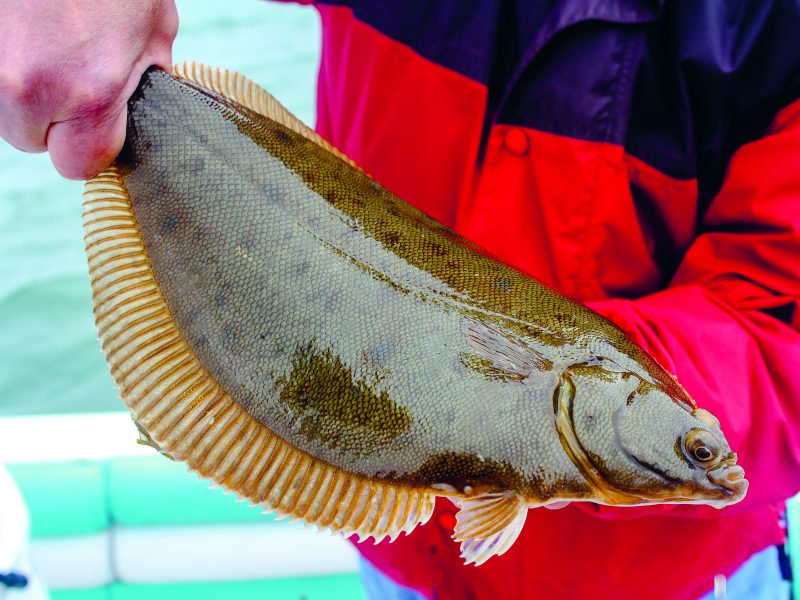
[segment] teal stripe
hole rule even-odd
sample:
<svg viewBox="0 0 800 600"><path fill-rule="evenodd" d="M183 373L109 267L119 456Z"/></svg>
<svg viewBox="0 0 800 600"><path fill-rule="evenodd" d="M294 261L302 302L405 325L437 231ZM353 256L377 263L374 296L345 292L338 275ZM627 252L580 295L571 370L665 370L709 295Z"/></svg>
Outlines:
<svg viewBox="0 0 800 600"><path fill-rule="evenodd" d="M169 584L119 584L111 587L111 600L215 600L226 598L241 600L361 600L365 598L358 575L341 575L337 576L275 579L271 580Z"/></svg>
<svg viewBox="0 0 800 600"><path fill-rule="evenodd" d="M224 493L222 489L210 489L210 483L189 472L183 463L175 463L155 453L151 456L115 459L101 462L82 461L9 465L9 470L17 483L30 512L33 538L75 536L97 533L108 528L112 523L129 526L243 523L275 523L274 516L262 514L261 508L251 506L246 502L238 502L235 495Z"/></svg>
<svg viewBox="0 0 800 600"><path fill-rule="evenodd" d="M231 598L238 600L364 600L365 597L358 574L300 578L285 578L264 580L220 582L177 583L171 584L116 584L99 588L51 591L51 600L214 600Z"/></svg>
<svg viewBox="0 0 800 600"><path fill-rule="evenodd" d="M236 502L236 496L224 493L222 489L210 489L210 482L201 479L187 470L186 464L173 462L159 455L148 457L126 458L111 460L108 467L109 496L112 522L129 526L199 524L211 522L217 524L248 522L273 522L273 517L261 514L261 509L249 506L246 502Z"/></svg>
<svg viewBox="0 0 800 600"><path fill-rule="evenodd" d="M92 534L108 529L110 523L108 506L106 501L103 464L94 462L61 462L8 465L8 470L14 478L29 509L33 537L59 537Z"/></svg>
<svg viewBox="0 0 800 600"><path fill-rule="evenodd" d="M787 546L791 562L794 580L793 581L793 597L800 600L800 496L796 496L787 502L788 536L788 542Z"/></svg>
<svg viewBox="0 0 800 600"><path fill-rule="evenodd" d="M111 586L85 589L63 590L50 590L50 596L51 600L111 600Z"/></svg>

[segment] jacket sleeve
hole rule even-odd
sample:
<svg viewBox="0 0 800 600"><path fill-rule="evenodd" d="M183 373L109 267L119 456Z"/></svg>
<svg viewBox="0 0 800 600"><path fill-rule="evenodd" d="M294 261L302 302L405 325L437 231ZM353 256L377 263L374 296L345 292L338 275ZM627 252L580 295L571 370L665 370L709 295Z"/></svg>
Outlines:
<svg viewBox="0 0 800 600"><path fill-rule="evenodd" d="M610 300L591 303L591 307L617 324L658 359L663 366L675 375L699 405L716 415L751 484L748 493L739 510L781 502L800 490L800 100L781 111L761 139L741 147L732 157L723 186L703 217L699 234L687 252L668 289L636 300Z"/></svg>

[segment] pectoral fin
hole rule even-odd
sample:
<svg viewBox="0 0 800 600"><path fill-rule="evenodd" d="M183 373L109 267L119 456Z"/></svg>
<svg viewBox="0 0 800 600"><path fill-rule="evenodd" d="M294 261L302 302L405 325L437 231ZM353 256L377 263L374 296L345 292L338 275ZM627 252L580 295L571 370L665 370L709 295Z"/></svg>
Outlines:
<svg viewBox="0 0 800 600"><path fill-rule="evenodd" d="M508 378L522 380L536 372L548 371L552 369L552 363L531 347L494 327L472 319L463 319L462 324L462 330L470 346L482 357L490 362L492 370Z"/></svg>
<svg viewBox="0 0 800 600"><path fill-rule="evenodd" d="M492 557L502 555L511 547L521 531L527 515L528 505L524 498L515 492L508 491L481 494L458 502L460 510L456 515L456 523L453 538L461 543L461 555L467 565L473 562L476 566L482 564Z"/></svg>

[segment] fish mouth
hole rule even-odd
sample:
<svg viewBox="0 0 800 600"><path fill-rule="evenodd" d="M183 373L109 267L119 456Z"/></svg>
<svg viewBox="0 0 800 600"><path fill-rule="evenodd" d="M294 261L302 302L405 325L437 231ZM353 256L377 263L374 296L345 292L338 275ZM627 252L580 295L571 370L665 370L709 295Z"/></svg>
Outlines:
<svg viewBox="0 0 800 600"><path fill-rule="evenodd" d="M737 503L743 499L749 486L748 480L744 478L745 471L742 467L736 464L736 453L730 453L728 457L718 465L707 472L708 479L713 483L725 489L725 496L713 504L715 507L720 508Z"/></svg>

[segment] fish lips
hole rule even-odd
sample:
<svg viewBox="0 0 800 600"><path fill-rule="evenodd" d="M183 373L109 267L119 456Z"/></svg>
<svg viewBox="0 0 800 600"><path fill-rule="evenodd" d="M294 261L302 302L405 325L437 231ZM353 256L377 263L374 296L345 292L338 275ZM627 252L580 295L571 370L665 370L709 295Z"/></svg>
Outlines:
<svg viewBox="0 0 800 600"><path fill-rule="evenodd" d="M723 461L718 465L712 468L707 471L707 476L710 481L723 489L724 496L718 500L710 504L718 508L722 508L737 503L742 500L745 496L749 486L749 482L744 476L745 472L743 468L736 464L736 455L732 453L733 457Z"/></svg>

